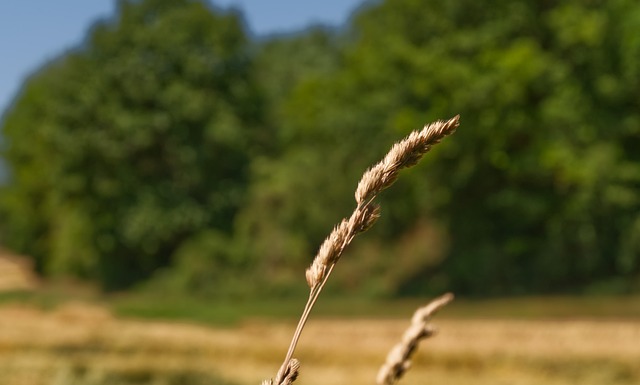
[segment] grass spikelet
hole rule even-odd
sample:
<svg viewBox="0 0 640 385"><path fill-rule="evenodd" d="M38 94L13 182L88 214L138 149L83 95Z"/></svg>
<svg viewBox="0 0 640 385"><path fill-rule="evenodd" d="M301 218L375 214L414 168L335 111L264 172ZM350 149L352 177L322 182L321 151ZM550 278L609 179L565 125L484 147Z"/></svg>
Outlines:
<svg viewBox="0 0 640 385"><path fill-rule="evenodd" d="M360 205L375 197L380 192L395 182L401 169L413 166L421 159L424 154L430 150L432 146L438 143L445 137L453 133L459 125L459 115L447 121L437 121L426 126L420 131L415 131L399 142L393 145L388 154L378 163L366 171L357 187L355 197L358 204Z"/></svg>
<svg viewBox="0 0 640 385"><path fill-rule="evenodd" d="M410 167L418 163L422 156L445 137L453 133L459 124L459 115L446 121L438 121L425 126L422 130L413 132L393 146L383 159L364 173L358 184L355 194L357 205L351 216L342 220L322 243L312 263L305 273L306 280L310 288L309 296L295 331L284 361L274 380L267 380L262 384L279 385L293 382L297 376L299 365L298 361L292 358L301 333L312 309L322 289L343 252L356 235L369 229L377 220L380 216L380 206L372 202L381 191L387 188L395 182L401 169Z"/></svg>
<svg viewBox="0 0 640 385"><path fill-rule="evenodd" d="M391 385L396 383L410 367L411 363L411 357L415 352L421 340L428 338L434 335L436 331L434 327L428 323L432 316L442 307L452 301L454 297L452 293L447 293L431 302L427 305L416 310L412 318L410 326L405 332L400 342L393 347L388 354L386 361L380 369L377 378L377 385Z"/></svg>

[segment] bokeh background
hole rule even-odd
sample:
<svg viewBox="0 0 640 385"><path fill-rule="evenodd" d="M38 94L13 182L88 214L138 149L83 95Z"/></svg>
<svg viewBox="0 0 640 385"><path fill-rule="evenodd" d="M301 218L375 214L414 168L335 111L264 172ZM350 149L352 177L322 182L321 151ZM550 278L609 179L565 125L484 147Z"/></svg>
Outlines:
<svg viewBox="0 0 640 385"><path fill-rule="evenodd" d="M434 149L381 197L382 217L373 229L356 239L339 264L317 310L319 321L302 343L303 382L372 383L378 366L417 304L449 290L459 299L442 313L443 334L428 343L406 382L532 384L631 384L640 382L640 103L640 5L634 0L509 1L504 2L397 0L344 2L143 0L81 2L68 0L54 4L32 1L0 5L0 89L0 247L0 374L11 384L244 384L274 375L285 349L292 324L308 292L303 273L330 228L354 209L353 193L362 171L382 157L392 143L429 122L461 114L461 129Z"/></svg>

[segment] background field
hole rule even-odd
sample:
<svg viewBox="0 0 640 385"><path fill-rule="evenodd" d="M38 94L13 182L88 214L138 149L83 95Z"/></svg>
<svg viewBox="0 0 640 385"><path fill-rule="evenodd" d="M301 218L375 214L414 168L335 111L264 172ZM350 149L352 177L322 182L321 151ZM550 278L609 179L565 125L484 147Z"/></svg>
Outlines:
<svg viewBox="0 0 640 385"><path fill-rule="evenodd" d="M475 0L364 0L338 29L314 24L290 34L255 35L241 9L220 8L214 0L115 0L112 14L92 22L77 44L45 61L28 76L7 108L0 107L0 259L0 385L253 385L276 373L308 291L304 273L320 246L321 254L309 275L314 294L323 272L334 272L295 353L303 365L299 384L372 384L387 351L401 335L414 309L434 296L451 290L459 298L436 318L442 334L425 344L403 384L640 384L640 3L636 0L515 0L487 5ZM412 165L428 144L410 133L427 123L460 115L460 127L378 197L382 215L376 225L349 245L335 270L324 262L334 262L356 232L368 226L377 210L339 227L325 244L322 240L349 212L371 208L366 202L394 179L397 168ZM357 187L363 172L381 159L393 143L408 135L411 139L386 158L384 172ZM26 26L13 9L5 13L21 26L10 38L27 47Z"/></svg>
<svg viewBox="0 0 640 385"><path fill-rule="evenodd" d="M294 318L269 316L262 308L244 304L245 313L264 314L229 323L225 315L218 323L173 322L115 316L111 313L112 304L100 305L77 301L57 304L47 310L13 296L0 307L0 370L3 385L143 385L258 384L263 379L272 376L280 364L294 326ZM639 299L613 300L604 298L597 313L576 299L557 298L548 300L550 311L544 312L543 299L477 302L461 301L440 313L433 322L441 329L439 334L422 345L413 367L401 383L408 384L637 384L640 380L640 323L637 317ZM345 303L325 303L307 326L296 356L303 362L299 384L372 384L380 364L407 325L413 301L400 301L395 306L362 304L353 308L367 315L344 314ZM583 309L579 317L569 317L568 310ZM281 304L279 309L290 308L289 313L296 313L290 304ZM529 313L511 312L511 309L530 309ZM554 309L567 309L564 315Z"/></svg>

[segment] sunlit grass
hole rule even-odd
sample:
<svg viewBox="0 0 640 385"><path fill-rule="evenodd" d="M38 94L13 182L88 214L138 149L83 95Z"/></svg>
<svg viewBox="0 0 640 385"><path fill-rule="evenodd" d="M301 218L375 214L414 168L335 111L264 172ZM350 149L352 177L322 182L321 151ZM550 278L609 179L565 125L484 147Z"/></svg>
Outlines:
<svg viewBox="0 0 640 385"><path fill-rule="evenodd" d="M280 308L270 312L261 305L241 304L233 315L215 313L230 308L232 304L209 304L195 300L182 308L171 301L164 302L165 307L177 309L163 314L150 311L146 316L159 318L154 321L133 316L141 312L131 297L127 303L132 316L125 318L113 314L108 307L84 302L60 302L44 310L30 303L34 298L15 294L4 296L0 312L0 372L3 385L189 385L256 384L277 370L294 326L299 303L282 302ZM579 299L548 299L549 308L544 310L545 299L468 302L463 300L440 313L434 321L441 333L422 345L412 368L401 383L410 384L613 384L628 385L640 383L640 322L634 317L638 298ZM419 301L409 300L388 304L343 299L326 301L317 309L302 337L297 356L303 364L299 384L372 384L379 366L408 323L408 318ZM200 318L186 322L165 321L161 318L188 319L189 312L198 312ZM123 297L109 303L114 309L125 304ZM612 311L615 303L625 308ZM283 310L285 317L280 319L276 314ZM196 310L208 305L208 310Z"/></svg>

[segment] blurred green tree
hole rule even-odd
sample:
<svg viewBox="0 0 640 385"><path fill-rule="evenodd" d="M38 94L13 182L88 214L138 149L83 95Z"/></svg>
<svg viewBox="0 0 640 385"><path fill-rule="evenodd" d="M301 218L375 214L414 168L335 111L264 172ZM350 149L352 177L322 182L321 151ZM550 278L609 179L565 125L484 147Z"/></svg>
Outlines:
<svg viewBox="0 0 640 385"><path fill-rule="evenodd" d="M11 169L11 180L0 193L3 221L4 242L18 251L34 256L40 269L52 274L69 274L97 280L107 288L122 288L150 275L158 267L167 265L182 244L206 229L224 234L231 233L235 213L244 201L251 157L267 150L270 135L263 123L264 99L254 78L251 47L238 14L220 14L201 1L179 0L146 0L142 1L119 1L117 18L96 24L83 45L48 64L29 79L3 122L3 132L7 141L4 156Z"/></svg>
<svg viewBox="0 0 640 385"><path fill-rule="evenodd" d="M252 210L254 217L277 205L264 239L273 239L274 228L290 229L303 223L304 234L290 233L284 255L314 248L342 214L349 211L353 189L361 171L384 153L389 143L427 121L462 114L462 129L386 194L382 219L372 233L383 241L341 261L344 287L353 287L359 271L374 272L370 290L376 293L411 293L449 289L476 295L578 290L627 291L638 285L640 258L638 227L640 216L640 93L638 73L640 6L632 0L548 2L525 0L494 3L491 7L468 0L447 1L397 0L371 4L354 16L339 48L336 70L300 79L282 103L279 116L281 127L293 127L285 153L265 168L261 201L251 201L261 208ZM394 258L403 254L398 236L407 232L416 236L402 241L421 251L430 240L441 239L433 247L441 251L425 258Z"/></svg>

